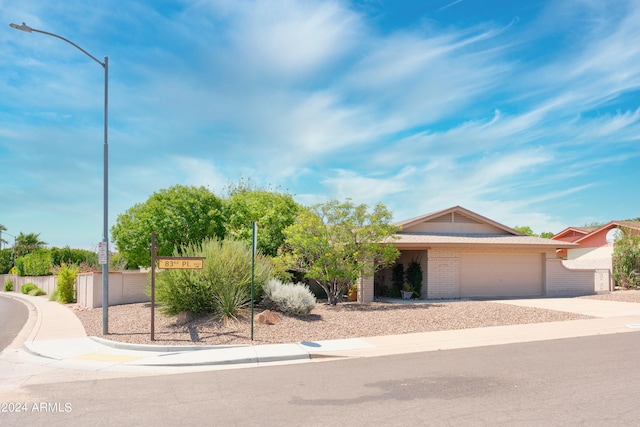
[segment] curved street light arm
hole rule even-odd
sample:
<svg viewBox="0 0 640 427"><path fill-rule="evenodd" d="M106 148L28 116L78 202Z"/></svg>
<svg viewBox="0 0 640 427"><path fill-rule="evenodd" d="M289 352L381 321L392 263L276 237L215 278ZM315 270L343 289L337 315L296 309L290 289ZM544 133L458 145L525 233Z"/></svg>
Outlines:
<svg viewBox="0 0 640 427"><path fill-rule="evenodd" d="M23 22L22 25L19 25L12 23L9 24L12 28L30 33L35 32L45 34L62 40L70 44L88 56L103 67L106 67L106 63L99 60L88 52L73 42L63 37L56 34L36 29L30 27Z"/></svg>

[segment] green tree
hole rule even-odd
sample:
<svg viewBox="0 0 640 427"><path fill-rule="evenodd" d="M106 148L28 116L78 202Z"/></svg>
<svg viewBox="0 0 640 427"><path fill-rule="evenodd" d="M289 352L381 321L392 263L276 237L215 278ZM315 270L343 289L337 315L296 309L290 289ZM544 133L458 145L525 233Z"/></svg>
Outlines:
<svg viewBox="0 0 640 427"><path fill-rule="evenodd" d="M550 232L543 232L539 234L535 233L531 228L530 226L515 226L514 229L526 235L530 236L546 238L550 238L554 236L554 233Z"/></svg>
<svg viewBox="0 0 640 427"><path fill-rule="evenodd" d="M31 233L25 234L20 232L15 241L16 251L16 257L20 257L28 254L42 248L47 244L39 239L40 233Z"/></svg>
<svg viewBox="0 0 640 427"><path fill-rule="evenodd" d="M126 259L129 265L150 266L151 232L156 231L158 255L170 256L175 250L187 245L201 243L204 239L214 237L222 238L225 234L222 201L205 187L175 185L175 186L155 192L146 202L137 204L118 217L116 224L112 228L112 239L117 249Z"/></svg>
<svg viewBox="0 0 640 427"><path fill-rule="evenodd" d="M258 223L259 230L257 243L260 250L265 255L274 257L285 240L284 229L292 224L296 217L299 207L290 194L283 193L262 188L258 188L249 181L242 181L237 185L233 186L228 190L229 196L225 201L225 215L226 221L225 226L227 233L237 239L245 241L250 243L252 238L252 222Z"/></svg>
<svg viewBox="0 0 640 427"><path fill-rule="evenodd" d="M625 227L620 227L621 233L618 234L615 243L612 261L613 267L613 274L616 285L626 288L640 288L640 236L637 232Z"/></svg>
<svg viewBox="0 0 640 427"><path fill-rule="evenodd" d="M584 227L593 228L598 228L602 227L605 223L596 221L592 221L594 222L584 224Z"/></svg>
<svg viewBox="0 0 640 427"><path fill-rule="evenodd" d="M13 266L13 248L5 248L0 251L0 274L6 274L10 271Z"/></svg>
<svg viewBox="0 0 640 427"><path fill-rule="evenodd" d="M89 250L77 249L73 249L68 246L63 248L51 247L51 254L52 264L55 266L61 266L64 264L84 265L85 268L91 268L97 270L99 269L98 260L98 254Z"/></svg>
<svg viewBox="0 0 640 427"><path fill-rule="evenodd" d="M398 231L398 227L391 225L391 214L383 204L377 204L371 212L365 204L355 205L349 198L346 202L332 201L301 210L295 222L285 230L286 242L286 252L283 256L288 257L289 265L305 274L306 278L316 281L326 292L330 304L335 305L346 291L347 287L361 277L371 277L378 269L391 265L400 254L395 246L383 243Z"/></svg>
<svg viewBox="0 0 640 427"><path fill-rule="evenodd" d="M532 227L526 226L515 226L514 229L526 235L531 236L536 236L536 235L531 228Z"/></svg>

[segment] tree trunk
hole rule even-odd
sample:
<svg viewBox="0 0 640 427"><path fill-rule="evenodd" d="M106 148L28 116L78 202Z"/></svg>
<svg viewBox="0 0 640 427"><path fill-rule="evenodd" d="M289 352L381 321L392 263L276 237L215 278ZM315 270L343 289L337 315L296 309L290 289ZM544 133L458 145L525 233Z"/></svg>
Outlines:
<svg viewBox="0 0 640 427"><path fill-rule="evenodd" d="M329 303L333 306L337 305L337 304L339 300L339 296L336 296L334 291L329 294Z"/></svg>

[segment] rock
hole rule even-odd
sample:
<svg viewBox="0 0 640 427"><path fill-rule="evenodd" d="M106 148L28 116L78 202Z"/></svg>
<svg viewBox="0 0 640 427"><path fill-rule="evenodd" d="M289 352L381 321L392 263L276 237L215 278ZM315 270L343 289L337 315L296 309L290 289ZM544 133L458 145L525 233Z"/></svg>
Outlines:
<svg viewBox="0 0 640 427"><path fill-rule="evenodd" d="M176 324L176 325L180 326L190 322L195 319L195 315L193 312L187 311L183 311L185 312L180 312L177 317Z"/></svg>
<svg viewBox="0 0 640 427"><path fill-rule="evenodd" d="M274 325L280 322L283 317L280 313L269 310L265 310L257 315L256 320L258 324Z"/></svg>

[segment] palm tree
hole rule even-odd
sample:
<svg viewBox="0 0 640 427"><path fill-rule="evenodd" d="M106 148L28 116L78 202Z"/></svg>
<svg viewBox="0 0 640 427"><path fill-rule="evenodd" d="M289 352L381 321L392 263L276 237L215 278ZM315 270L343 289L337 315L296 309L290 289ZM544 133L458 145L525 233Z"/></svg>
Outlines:
<svg viewBox="0 0 640 427"><path fill-rule="evenodd" d="M33 233L25 234L20 232L16 239L16 256L18 257L23 256L36 250L44 247L47 243L39 239L40 233Z"/></svg>

